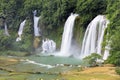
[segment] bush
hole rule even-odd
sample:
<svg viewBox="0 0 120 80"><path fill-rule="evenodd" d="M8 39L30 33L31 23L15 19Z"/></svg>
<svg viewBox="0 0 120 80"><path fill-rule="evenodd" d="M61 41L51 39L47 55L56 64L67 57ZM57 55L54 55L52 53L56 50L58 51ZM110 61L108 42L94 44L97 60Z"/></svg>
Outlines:
<svg viewBox="0 0 120 80"><path fill-rule="evenodd" d="M19 52L21 51L15 51L7 50L9 51L4 51L0 52L0 57L2 54L2 56L6 55L13 56L18 56L22 57L23 56L27 56L31 54L32 53L26 52L21 52L23 51Z"/></svg>
<svg viewBox="0 0 120 80"><path fill-rule="evenodd" d="M115 69L116 73L120 75L120 67L118 67Z"/></svg>
<svg viewBox="0 0 120 80"><path fill-rule="evenodd" d="M106 62L113 64L117 66L120 66L120 51L116 51L118 50L114 51L111 51L110 55L107 61Z"/></svg>
<svg viewBox="0 0 120 80"><path fill-rule="evenodd" d="M100 64L96 61L99 59L101 60L102 57L98 54L94 53L92 53L92 54L88 56L83 59L85 61L91 66L93 66L91 67L96 66Z"/></svg>

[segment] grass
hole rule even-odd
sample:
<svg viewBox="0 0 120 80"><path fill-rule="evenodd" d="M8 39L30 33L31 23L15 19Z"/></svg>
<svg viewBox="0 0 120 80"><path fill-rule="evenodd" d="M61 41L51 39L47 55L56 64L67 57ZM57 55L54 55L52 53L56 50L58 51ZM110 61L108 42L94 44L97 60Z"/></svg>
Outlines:
<svg viewBox="0 0 120 80"><path fill-rule="evenodd" d="M106 74L81 74L77 75L73 75L64 77L68 80L120 80L120 78L115 76L111 76Z"/></svg>
<svg viewBox="0 0 120 80"><path fill-rule="evenodd" d="M7 56L5 55L14 56L20 56L21 57L31 54L27 52L13 51L7 50L9 51L2 51L0 52L0 56Z"/></svg>
<svg viewBox="0 0 120 80"><path fill-rule="evenodd" d="M79 72L78 70L78 72L74 71L64 73L62 76L67 80L120 80L120 76L115 73L115 68L111 67L96 67L94 68L85 69L85 70Z"/></svg>
<svg viewBox="0 0 120 80"><path fill-rule="evenodd" d="M13 75L11 76L0 76L0 80L26 80L26 75Z"/></svg>

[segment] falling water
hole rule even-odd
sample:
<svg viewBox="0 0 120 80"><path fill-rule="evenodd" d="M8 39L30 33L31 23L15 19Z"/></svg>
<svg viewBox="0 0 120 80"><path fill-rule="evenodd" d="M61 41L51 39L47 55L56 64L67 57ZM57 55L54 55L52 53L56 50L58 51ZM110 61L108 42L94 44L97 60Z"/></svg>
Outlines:
<svg viewBox="0 0 120 80"><path fill-rule="evenodd" d="M96 53L101 55L101 50L102 46L101 45L103 40L104 34L104 32L106 28L109 21L106 19L104 15L98 15L98 16L94 18L92 22L89 24L85 33L84 39L83 40L81 53L80 58L83 58L91 54L92 53Z"/></svg>
<svg viewBox="0 0 120 80"><path fill-rule="evenodd" d="M42 43L42 53L51 53L55 51L56 49L56 44L53 40L47 39L45 40L43 40Z"/></svg>
<svg viewBox="0 0 120 80"><path fill-rule="evenodd" d="M103 57L103 60L107 60L108 56L109 56L110 46L111 45L107 45L106 44L105 49Z"/></svg>
<svg viewBox="0 0 120 80"><path fill-rule="evenodd" d="M17 41L21 41L21 36L23 32L23 28L24 28L26 20L23 20L25 21L21 22L18 32L18 36L16 40Z"/></svg>
<svg viewBox="0 0 120 80"><path fill-rule="evenodd" d="M8 32L7 25L6 23L4 24L5 28L5 35L10 36Z"/></svg>
<svg viewBox="0 0 120 80"><path fill-rule="evenodd" d="M71 46L71 42L73 34L73 30L75 18L79 15L77 14L71 14L68 18L66 22L65 22L63 36L62 37L62 41L60 53L60 56L70 56L71 55L70 50Z"/></svg>
<svg viewBox="0 0 120 80"><path fill-rule="evenodd" d="M106 40L107 44L105 47L103 58L103 60L107 60L107 58L108 58L111 47L110 46L111 41L112 40L108 39ZM107 35L108 35L108 34L107 33Z"/></svg>
<svg viewBox="0 0 120 80"><path fill-rule="evenodd" d="M36 36L40 36L40 30L38 26L38 22L40 18L41 17L37 17L36 15L37 13L36 9L33 13L34 15L34 35Z"/></svg>

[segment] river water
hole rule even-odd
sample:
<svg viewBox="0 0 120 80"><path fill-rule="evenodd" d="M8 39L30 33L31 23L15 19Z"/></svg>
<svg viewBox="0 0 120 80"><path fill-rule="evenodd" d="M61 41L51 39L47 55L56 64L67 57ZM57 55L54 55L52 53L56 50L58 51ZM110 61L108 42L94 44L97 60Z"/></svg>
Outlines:
<svg viewBox="0 0 120 80"><path fill-rule="evenodd" d="M78 59L71 57L61 57L49 56L33 55L32 56L22 57L17 57L9 56L9 58L12 58L19 59L19 62L15 64L5 66L4 69L6 70L0 70L0 79L4 78L6 78L2 80L11 79L13 80L17 78L15 77L18 77L18 80L20 79L21 80L42 80L40 79L47 80L55 80L57 79L62 80L65 78L62 78L60 74L64 72L76 69L79 69L81 65L85 64L79 59Z"/></svg>

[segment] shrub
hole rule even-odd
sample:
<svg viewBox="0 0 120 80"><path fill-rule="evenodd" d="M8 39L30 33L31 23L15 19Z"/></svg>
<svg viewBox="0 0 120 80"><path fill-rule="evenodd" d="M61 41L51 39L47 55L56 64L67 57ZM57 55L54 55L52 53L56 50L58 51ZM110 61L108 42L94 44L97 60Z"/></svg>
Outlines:
<svg viewBox="0 0 120 80"><path fill-rule="evenodd" d="M98 54L94 53L92 53L92 54L88 56L83 59L85 61L91 66L96 66L100 64L96 61L99 59L101 60L102 57Z"/></svg>
<svg viewBox="0 0 120 80"><path fill-rule="evenodd" d="M120 75L120 67L118 67L115 69L116 73Z"/></svg>

